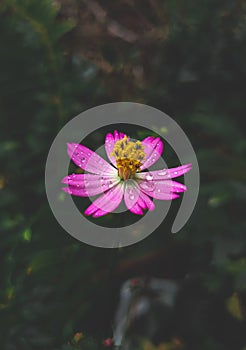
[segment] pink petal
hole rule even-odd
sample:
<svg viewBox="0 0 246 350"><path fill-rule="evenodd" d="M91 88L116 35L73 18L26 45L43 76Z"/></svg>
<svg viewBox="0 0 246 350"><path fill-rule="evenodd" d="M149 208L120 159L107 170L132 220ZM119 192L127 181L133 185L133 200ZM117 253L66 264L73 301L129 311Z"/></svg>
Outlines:
<svg viewBox="0 0 246 350"><path fill-rule="evenodd" d="M133 180L127 180L124 194L124 198L126 206L129 210L135 214L142 215L143 215L143 213L142 209L144 209L148 208L149 210L153 210L154 208L154 204L150 198L142 192L137 183Z"/></svg>
<svg viewBox="0 0 246 350"><path fill-rule="evenodd" d="M111 163L115 166L116 166L116 161L115 157L113 157L109 154L113 151L115 143L126 136L124 133L118 133L118 132L116 129L114 132L114 135L110 133L107 134L105 140L105 149L108 157Z"/></svg>
<svg viewBox="0 0 246 350"><path fill-rule="evenodd" d="M138 203L135 203L129 210L133 213L138 215L142 215L144 214L142 208L140 207Z"/></svg>
<svg viewBox="0 0 246 350"><path fill-rule="evenodd" d="M93 217L97 217L105 215L110 212L111 212L116 209L119 205L123 197L123 185L124 184L120 183L114 187L98 198L85 210L85 214L88 215L93 215Z"/></svg>
<svg viewBox="0 0 246 350"><path fill-rule="evenodd" d="M167 193L176 192L178 193L183 192L187 190L187 187L181 183L170 180L156 181L148 181L142 180L138 182L138 183L141 189L143 189L147 191L147 192L155 190L156 191L159 193L160 192Z"/></svg>
<svg viewBox="0 0 246 350"><path fill-rule="evenodd" d="M191 170L191 164L187 164L174 168L158 170L147 172L136 173L136 178L146 180L165 180L173 178L178 177L186 173Z"/></svg>
<svg viewBox="0 0 246 350"><path fill-rule="evenodd" d="M96 218L97 217L99 217L107 215L110 212L106 211L105 211L101 209L100 209L92 203L86 210L85 213L87 215L91 215Z"/></svg>
<svg viewBox="0 0 246 350"><path fill-rule="evenodd" d="M143 202L139 202L140 206L144 209L146 208L151 211L154 210L155 206L155 205L151 199L146 194L141 191L140 193L140 197L142 201ZM143 206L140 204L143 203Z"/></svg>
<svg viewBox="0 0 246 350"><path fill-rule="evenodd" d="M140 190L138 186L136 185L134 180L127 180L125 184L124 199L127 209L131 211L136 214L144 214L138 204L137 206L136 204L140 198Z"/></svg>
<svg viewBox="0 0 246 350"><path fill-rule="evenodd" d="M114 175L115 173L115 168L113 167L96 153L88 148L82 145L74 143L67 143L68 149L68 154L69 156L75 164L84 170L88 171L88 172L100 175L100 174L105 175L105 174L110 175Z"/></svg>
<svg viewBox="0 0 246 350"><path fill-rule="evenodd" d="M154 210L155 206L152 200L145 194L141 191L139 197L138 201L136 203L130 210L132 212L139 215L143 215L143 213L142 209L147 209L151 211Z"/></svg>
<svg viewBox="0 0 246 350"><path fill-rule="evenodd" d="M150 167L152 165L159 159L162 153L163 149L163 143L158 136L158 138L155 138L151 136L149 136L142 141L142 143L144 146L144 151L146 155L145 160L145 161L141 167L141 170L143 170Z"/></svg>
<svg viewBox="0 0 246 350"><path fill-rule="evenodd" d="M69 186L63 189L64 191L73 195L78 196L84 197L93 196L104 192L118 184L120 180L118 177L106 176L91 174L73 174L65 177L61 182Z"/></svg>
<svg viewBox="0 0 246 350"><path fill-rule="evenodd" d="M186 190L186 186L180 183L173 181L169 180L159 181L150 181L142 180L137 183L142 191L147 194L147 195L160 200L169 200L174 199L179 197L180 196L176 193L184 192Z"/></svg>

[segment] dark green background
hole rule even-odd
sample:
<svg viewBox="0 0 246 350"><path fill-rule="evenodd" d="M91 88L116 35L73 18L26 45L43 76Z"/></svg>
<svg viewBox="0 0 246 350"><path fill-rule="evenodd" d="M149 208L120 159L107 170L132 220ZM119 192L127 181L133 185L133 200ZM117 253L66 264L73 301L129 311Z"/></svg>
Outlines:
<svg viewBox="0 0 246 350"><path fill-rule="evenodd" d="M112 336L112 321L115 313L120 286L128 278L138 275L145 275L182 280L187 275L195 276L195 282L183 298L184 312L178 329L174 329L173 336L182 339L182 350L245 350L243 330L245 323L246 260L245 255L245 211L246 187L244 122L246 106L245 90L246 66L246 2L239 0L179 0L108 1L56 0L2 0L0 4L0 246L1 253L0 276L0 348L4 350L102 349L102 340ZM169 232L179 205L179 200L173 204L167 218L158 230L142 242L119 251L90 247L70 237L56 222L48 205L44 185L45 161L52 141L62 126L80 112L100 104L120 101L130 101L144 103L162 110L177 121L191 141L198 158L201 175L200 195L194 212L186 226L175 236ZM163 155L168 163L179 164L168 146ZM104 134L92 135L92 145L103 143ZM201 308L193 294L204 296L206 302ZM76 332L83 332L83 339L76 343ZM196 310L196 321L189 319L192 310ZM190 329L186 333L186 323L190 323ZM135 136L144 137L139 130Z"/></svg>

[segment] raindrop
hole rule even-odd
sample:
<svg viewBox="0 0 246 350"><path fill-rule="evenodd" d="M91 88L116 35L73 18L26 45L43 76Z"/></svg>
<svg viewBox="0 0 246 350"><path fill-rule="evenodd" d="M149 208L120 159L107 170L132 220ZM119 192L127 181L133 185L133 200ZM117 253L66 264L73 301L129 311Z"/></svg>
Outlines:
<svg viewBox="0 0 246 350"><path fill-rule="evenodd" d="M108 186L110 188L114 187L113 186L113 182L111 181L109 181Z"/></svg>
<svg viewBox="0 0 246 350"><path fill-rule="evenodd" d="M130 200L132 200L136 197L132 194L129 196Z"/></svg>
<svg viewBox="0 0 246 350"><path fill-rule="evenodd" d="M158 188L157 191L159 193L162 191Z"/></svg>
<svg viewBox="0 0 246 350"><path fill-rule="evenodd" d="M84 163L86 159L84 158L86 157L81 157L81 162Z"/></svg>
<svg viewBox="0 0 246 350"><path fill-rule="evenodd" d="M159 156L157 155L159 154L155 153L153 155L152 161L156 161L158 159L155 159Z"/></svg>
<svg viewBox="0 0 246 350"><path fill-rule="evenodd" d="M173 173L176 175L179 173L176 171Z"/></svg>
<svg viewBox="0 0 246 350"><path fill-rule="evenodd" d="M151 181L153 178L153 174L152 173L148 173L146 176L146 180L149 181Z"/></svg>

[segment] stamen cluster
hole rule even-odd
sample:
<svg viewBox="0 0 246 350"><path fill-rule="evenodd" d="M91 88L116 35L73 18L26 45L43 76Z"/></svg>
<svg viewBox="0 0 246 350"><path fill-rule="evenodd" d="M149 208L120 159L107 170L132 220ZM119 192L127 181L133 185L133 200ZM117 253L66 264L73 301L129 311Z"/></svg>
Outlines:
<svg viewBox="0 0 246 350"><path fill-rule="evenodd" d="M140 168L143 163L145 159L145 155L144 148L143 144L139 141L133 142L135 141L130 141L129 137L125 136L124 138L116 142L114 146L114 150L111 152L111 156L114 156L116 159L116 163L118 170L118 175L124 180L126 180L134 177L135 173L140 170Z"/></svg>

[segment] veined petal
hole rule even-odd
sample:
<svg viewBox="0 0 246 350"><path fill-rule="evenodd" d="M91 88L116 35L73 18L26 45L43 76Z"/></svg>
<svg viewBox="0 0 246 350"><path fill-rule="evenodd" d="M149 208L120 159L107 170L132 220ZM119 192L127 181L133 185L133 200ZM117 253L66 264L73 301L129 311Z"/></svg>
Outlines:
<svg viewBox="0 0 246 350"><path fill-rule="evenodd" d="M101 175L113 175L117 172L115 168L113 167L101 157L96 153L88 148L82 145L74 143L67 143L68 149L67 147L69 157L70 157L75 164L84 170L85 170L91 173Z"/></svg>
<svg viewBox="0 0 246 350"><path fill-rule="evenodd" d="M91 215L96 218L97 217L103 216L108 214L110 212L106 211L105 211L101 209L100 209L92 203L87 209L86 208L85 214L89 216L90 215Z"/></svg>
<svg viewBox="0 0 246 350"><path fill-rule="evenodd" d="M138 184L141 190L142 191L149 196L161 200L171 200L179 197L178 193L184 192L187 189L186 186L180 183L171 180L157 181L153 181L139 180Z"/></svg>
<svg viewBox="0 0 246 350"><path fill-rule="evenodd" d="M140 188L146 190L147 192L151 191L149 192L155 191L159 193L181 193L187 190L187 187L181 183L170 180L156 181L147 181L143 180L139 182L139 184Z"/></svg>
<svg viewBox="0 0 246 350"><path fill-rule="evenodd" d="M64 191L73 195L78 196L84 197L93 196L104 192L118 184L120 180L118 176L106 176L91 174L73 174L67 176L63 178L62 183L67 184L68 187L63 188Z"/></svg>
<svg viewBox="0 0 246 350"><path fill-rule="evenodd" d="M86 216L87 215L93 215L93 217L97 217L105 215L110 212L111 212L117 208L122 200L124 191L123 190L123 185L124 184L120 183L114 187L106 192L101 196L94 201L93 202L85 211Z"/></svg>
<svg viewBox="0 0 246 350"><path fill-rule="evenodd" d="M115 143L121 139L122 139L126 136L125 134L120 132L120 133L116 130L115 129L114 134L109 133L106 135L105 142L105 149L108 157L111 163L115 166L116 166L116 161L115 157L114 157L109 154L113 151Z"/></svg>
<svg viewBox="0 0 246 350"><path fill-rule="evenodd" d="M142 141L142 143L144 146L144 151L146 155L145 161L141 167L140 169L143 170L150 167L152 165L159 159L162 153L163 149L163 143L158 136L158 138L155 138L151 136L149 136Z"/></svg>
<svg viewBox="0 0 246 350"><path fill-rule="evenodd" d="M186 173L191 170L191 164L188 164L177 167L168 169L157 170L148 172L146 172L136 173L135 176L137 179L148 180L146 181L153 180L167 180L173 178L178 177Z"/></svg>

